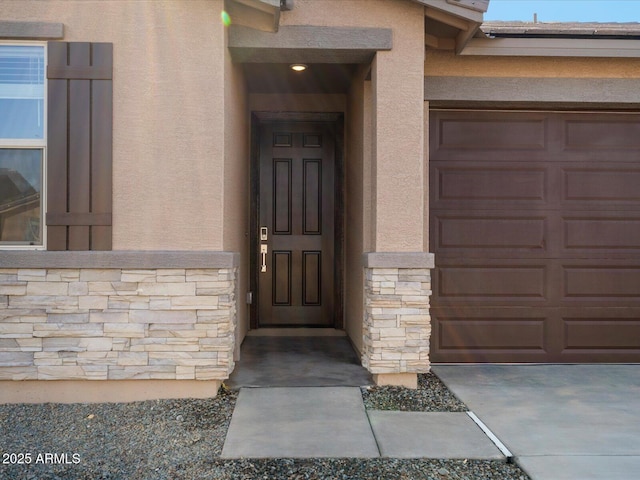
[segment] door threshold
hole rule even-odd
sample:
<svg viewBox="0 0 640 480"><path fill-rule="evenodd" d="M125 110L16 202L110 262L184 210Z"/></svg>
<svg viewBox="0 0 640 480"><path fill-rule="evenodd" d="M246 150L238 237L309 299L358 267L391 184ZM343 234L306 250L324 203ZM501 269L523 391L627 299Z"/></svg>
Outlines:
<svg viewBox="0 0 640 480"><path fill-rule="evenodd" d="M256 337L293 337L297 336L312 337L342 337L346 336L346 332L343 330L339 330L332 328L261 328L257 329L251 330L247 333L247 336Z"/></svg>

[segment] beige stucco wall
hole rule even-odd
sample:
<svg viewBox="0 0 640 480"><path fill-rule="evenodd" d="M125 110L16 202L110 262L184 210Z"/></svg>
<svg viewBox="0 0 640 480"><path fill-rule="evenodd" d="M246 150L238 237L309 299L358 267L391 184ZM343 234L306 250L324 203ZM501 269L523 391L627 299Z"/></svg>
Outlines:
<svg viewBox="0 0 640 480"><path fill-rule="evenodd" d="M159 250L221 250L223 246L223 215L224 127L224 79L225 31L219 19L223 0L126 0L110 1L88 0L2 0L0 16L16 21L63 22L65 29L64 41L112 42L114 46L113 233L113 249Z"/></svg>
<svg viewBox="0 0 640 480"><path fill-rule="evenodd" d="M372 155L374 162L375 202L373 206L374 230L374 243L371 247L377 251L423 251L423 127L424 51L424 7L407 0L367 0L365 9L361 0L297 0L293 10L282 14L281 25L311 24L321 26L374 27L393 29L393 50L377 52L372 69L372 97L374 128Z"/></svg>
<svg viewBox="0 0 640 480"><path fill-rule="evenodd" d="M140 401L152 399L199 398L211 398L216 396L222 382L218 380L210 380L206 382L195 380L122 380L91 382L84 380L36 381L38 380L12 381L0 381L0 404L13 403L112 403Z"/></svg>
<svg viewBox="0 0 640 480"><path fill-rule="evenodd" d="M494 57L482 56L457 56L452 52L427 49L424 65L425 76L496 77L530 77L553 78L640 78L640 58L589 58L567 57L520 57L498 56Z"/></svg>
<svg viewBox="0 0 640 480"><path fill-rule="evenodd" d="M430 105L428 101L425 101L423 105L424 113L424 148L423 152L424 156L424 162L425 168L423 180L423 186L425 194L423 199L424 205L423 242L423 252L430 252L429 236L430 208L429 202L430 198L429 185L429 162L430 148L429 127L429 113Z"/></svg>
<svg viewBox="0 0 640 480"><path fill-rule="evenodd" d="M347 227L345 231L345 329L355 348L361 353L363 340L363 327L362 323L364 299L363 297L364 273L362 266L362 254L371 249L372 242L371 221L371 113L371 81L364 80L370 67L363 64L354 75L348 97L346 130L345 195L345 222Z"/></svg>
<svg viewBox="0 0 640 480"><path fill-rule="evenodd" d="M346 95L340 94L249 94L249 100L250 110L258 112L262 111L305 112L327 112L340 113L345 111L346 107Z"/></svg>
<svg viewBox="0 0 640 480"><path fill-rule="evenodd" d="M225 55L225 120L224 147L225 151L224 178L224 221L223 250L228 251L240 252L243 260L238 271L237 311L236 358L238 358L239 348L249 328L249 315L245 297L249 289L249 247L250 181L249 169L250 165L250 133L246 86L241 66L232 63L228 49Z"/></svg>

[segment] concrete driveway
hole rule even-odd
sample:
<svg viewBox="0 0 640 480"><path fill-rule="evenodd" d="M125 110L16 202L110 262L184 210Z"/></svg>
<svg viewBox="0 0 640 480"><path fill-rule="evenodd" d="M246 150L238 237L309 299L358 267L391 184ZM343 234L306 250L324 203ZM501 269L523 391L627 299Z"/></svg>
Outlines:
<svg viewBox="0 0 640 480"><path fill-rule="evenodd" d="M535 480L593 480L628 480L640 478L640 365L439 365L432 368L445 383L492 431L515 455L517 463Z"/></svg>

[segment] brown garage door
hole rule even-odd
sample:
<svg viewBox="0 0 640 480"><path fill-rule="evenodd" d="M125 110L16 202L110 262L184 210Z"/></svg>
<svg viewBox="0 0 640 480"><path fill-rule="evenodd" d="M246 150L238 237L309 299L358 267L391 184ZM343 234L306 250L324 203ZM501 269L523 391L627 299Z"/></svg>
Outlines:
<svg viewBox="0 0 640 480"><path fill-rule="evenodd" d="M436 257L432 304L432 360L436 362L640 362L640 114L589 113L435 111L430 115L430 246Z"/></svg>

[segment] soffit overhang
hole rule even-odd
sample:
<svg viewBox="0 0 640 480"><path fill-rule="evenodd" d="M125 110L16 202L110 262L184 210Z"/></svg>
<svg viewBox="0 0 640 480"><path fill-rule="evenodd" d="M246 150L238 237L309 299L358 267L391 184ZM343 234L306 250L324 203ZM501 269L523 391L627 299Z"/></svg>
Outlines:
<svg viewBox="0 0 640 480"><path fill-rule="evenodd" d="M452 50L459 54L471 39L476 35L483 21L483 15L489 6L489 0L412 0L424 6L425 18L425 43L427 48L446 50Z"/></svg>
<svg viewBox="0 0 640 480"><path fill-rule="evenodd" d="M233 20L234 24L248 27L262 31L273 32L277 32L279 28L281 5L281 0L225 0L225 10Z"/></svg>

